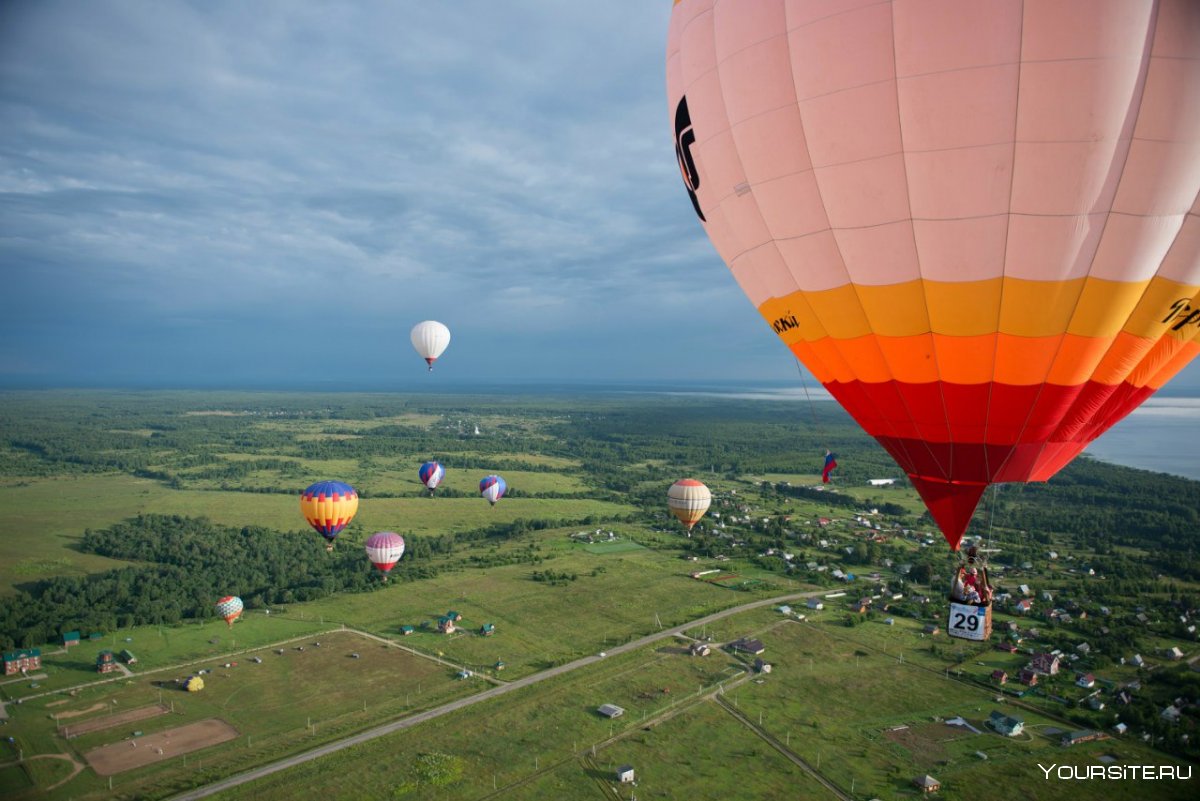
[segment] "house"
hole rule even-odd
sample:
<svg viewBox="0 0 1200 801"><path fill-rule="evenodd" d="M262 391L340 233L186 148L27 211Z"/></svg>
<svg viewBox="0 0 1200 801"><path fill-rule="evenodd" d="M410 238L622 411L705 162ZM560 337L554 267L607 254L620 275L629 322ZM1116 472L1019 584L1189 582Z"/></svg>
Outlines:
<svg viewBox="0 0 1200 801"><path fill-rule="evenodd" d="M1065 747L1095 740L1105 739L1107 737L1101 732L1090 730L1078 730L1062 735L1061 744Z"/></svg>
<svg viewBox="0 0 1200 801"><path fill-rule="evenodd" d="M991 679L998 684L1003 685L1007 683L1008 675L1006 671L998 669L991 672Z"/></svg>
<svg viewBox="0 0 1200 801"><path fill-rule="evenodd" d="M695 656L707 656L710 652L710 648L708 644L701 642L694 642L689 648L690 655Z"/></svg>
<svg viewBox="0 0 1200 801"><path fill-rule="evenodd" d="M598 708L598 712L602 715L610 719L613 719L619 717L624 714L625 710L618 706L605 703Z"/></svg>
<svg viewBox="0 0 1200 801"><path fill-rule="evenodd" d="M1053 602L1053 596L1048 590L1044 590L1041 594L1041 599L1048 602Z"/></svg>
<svg viewBox="0 0 1200 801"><path fill-rule="evenodd" d="M1145 663L1143 659L1139 654L1135 654L1128 662L1134 666L1139 667L1143 667Z"/></svg>
<svg viewBox="0 0 1200 801"><path fill-rule="evenodd" d="M1174 660L1178 660L1183 658L1183 653L1179 647L1173 647L1165 651L1167 658Z"/></svg>
<svg viewBox="0 0 1200 801"><path fill-rule="evenodd" d="M119 654L119 658L126 664L133 664L137 663L137 658L132 652L127 649L122 649Z"/></svg>
<svg viewBox="0 0 1200 801"><path fill-rule="evenodd" d="M1032 595L1032 591L1030 587L1025 584L1021 584L1018 588L1022 595L1027 596Z"/></svg>
<svg viewBox="0 0 1200 801"><path fill-rule="evenodd" d="M3 653L4 675L11 675L41 668L40 648L29 648Z"/></svg>
<svg viewBox="0 0 1200 801"><path fill-rule="evenodd" d="M451 612L444 616L438 618L438 632L448 634L453 633L456 629L456 622L461 619L461 615L455 612Z"/></svg>
<svg viewBox="0 0 1200 801"><path fill-rule="evenodd" d="M894 618L889 617L885 619L884 624L890 626L894 625Z"/></svg>
<svg viewBox="0 0 1200 801"><path fill-rule="evenodd" d="M1117 734L1122 735L1126 733L1128 729L1127 724L1123 723L1118 723L1112 728Z"/></svg>
<svg viewBox="0 0 1200 801"><path fill-rule="evenodd" d="M402 625L400 628L402 636L408 636L415 633L415 628L410 625Z"/></svg>
<svg viewBox="0 0 1200 801"><path fill-rule="evenodd" d="M1018 649L1015 644L1003 642L998 642L995 646L996 649L1010 653L1016 653Z"/></svg>
<svg viewBox="0 0 1200 801"><path fill-rule="evenodd" d="M1061 662L1058 656L1050 653L1042 653L1034 656L1030 667L1035 671L1049 676L1057 675L1061 666Z"/></svg>
<svg viewBox="0 0 1200 801"><path fill-rule="evenodd" d="M633 767L629 765L621 765L616 772L616 778L619 783L633 783L635 780L635 772Z"/></svg>
<svg viewBox="0 0 1200 801"><path fill-rule="evenodd" d="M79 630L63 633L63 645L66 647L79 644L81 640L81 635Z"/></svg>
<svg viewBox="0 0 1200 801"><path fill-rule="evenodd" d="M731 650L757 656L765 651L765 646L760 640L743 638L729 643L729 647Z"/></svg>
<svg viewBox="0 0 1200 801"><path fill-rule="evenodd" d="M1005 715L998 711L993 711L989 716L987 723L992 728L998 733L1005 736L1014 737L1019 735L1023 732L1024 724L1023 720L1019 718Z"/></svg>
<svg viewBox="0 0 1200 801"><path fill-rule="evenodd" d="M940 789L940 782L930 775L924 775L916 777L912 780L913 785L920 789L924 794L937 793Z"/></svg>
<svg viewBox="0 0 1200 801"><path fill-rule="evenodd" d="M1075 684L1080 687L1089 689L1095 686L1095 678L1093 674L1088 673L1079 676Z"/></svg>
<svg viewBox="0 0 1200 801"><path fill-rule="evenodd" d="M98 655L96 659L96 671L103 674L113 672L118 668L113 653L109 650L103 650Z"/></svg>
<svg viewBox="0 0 1200 801"><path fill-rule="evenodd" d="M872 603L872 598L861 598L857 603L852 605L851 608L853 612L861 614L867 612Z"/></svg>
<svg viewBox="0 0 1200 801"><path fill-rule="evenodd" d="M1015 604L1015 611L1021 614L1027 614L1032 611L1033 606L1032 601L1028 599L1022 599Z"/></svg>
<svg viewBox="0 0 1200 801"><path fill-rule="evenodd" d="M1089 654L1091 649L1090 644L1086 642L1082 642L1077 645L1075 649L1076 651L1085 656Z"/></svg>
<svg viewBox="0 0 1200 801"><path fill-rule="evenodd" d="M1160 712L1160 718L1169 723L1177 723L1181 716L1181 710L1177 707L1173 705L1169 705Z"/></svg>
<svg viewBox="0 0 1200 801"><path fill-rule="evenodd" d="M485 636L492 636L495 632L495 628L494 624L490 623L484 623L481 627L479 631L480 635Z"/></svg>
<svg viewBox="0 0 1200 801"><path fill-rule="evenodd" d="M1088 707L1094 711L1100 711L1105 708L1105 704L1098 696L1094 696L1088 699Z"/></svg>
<svg viewBox="0 0 1200 801"><path fill-rule="evenodd" d="M940 629L935 625L931 624L927 624L923 629L923 634L931 636L935 636L940 633Z"/></svg>
<svg viewBox="0 0 1200 801"><path fill-rule="evenodd" d="M809 598L807 601L807 608L818 611L824 609L823 603L819 599L815 598Z"/></svg>
<svg viewBox="0 0 1200 801"><path fill-rule="evenodd" d="M783 605L777 608L779 612L784 615L790 615L792 612L792 608L787 605Z"/></svg>
<svg viewBox="0 0 1200 801"><path fill-rule="evenodd" d="M772 665L766 662L760 658L756 658L754 665L755 671L764 674L769 674L772 670Z"/></svg>
<svg viewBox="0 0 1200 801"><path fill-rule="evenodd" d="M1019 681L1027 686L1031 687L1036 686L1038 679L1038 673L1028 668L1024 668L1019 673Z"/></svg>

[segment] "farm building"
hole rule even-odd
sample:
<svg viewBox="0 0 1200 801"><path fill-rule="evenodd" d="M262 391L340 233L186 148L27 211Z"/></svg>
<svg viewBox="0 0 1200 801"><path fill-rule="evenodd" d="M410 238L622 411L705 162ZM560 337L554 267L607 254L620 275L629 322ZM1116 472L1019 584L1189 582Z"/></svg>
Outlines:
<svg viewBox="0 0 1200 801"><path fill-rule="evenodd" d="M1061 743L1064 747L1095 740L1103 739L1107 736L1100 732L1092 730L1077 730L1063 735Z"/></svg>
<svg viewBox="0 0 1200 801"><path fill-rule="evenodd" d="M710 648L708 644L701 642L695 642L689 647L689 651L692 656L707 656L710 652Z"/></svg>
<svg viewBox="0 0 1200 801"><path fill-rule="evenodd" d="M742 638L729 643L728 647L733 651L740 652L756 656L762 654L765 650L765 645L759 640Z"/></svg>
<svg viewBox="0 0 1200 801"><path fill-rule="evenodd" d="M822 602L816 598L809 598L807 601L807 608L818 611L823 610L824 607Z"/></svg>
<svg viewBox="0 0 1200 801"><path fill-rule="evenodd" d="M127 649L120 650L119 656L120 660L126 664L133 664L137 663L137 658L132 652Z"/></svg>
<svg viewBox="0 0 1200 801"><path fill-rule="evenodd" d="M611 719L619 717L624 714L624 709L615 705L605 703L598 708L598 712L602 715Z"/></svg>
<svg viewBox="0 0 1200 801"><path fill-rule="evenodd" d="M26 671L41 668L41 662L40 649L30 648L3 653L4 675L11 675Z"/></svg>
<svg viewBox="0 0 1200 801"><path fill-rule="evenodd" d="M479 631L480 635L485 636L492 636L495 632L495 628L494 624L490 623L484 623L481 627Z"/></svg>
<svg viewBox="0 0 1200 801"><path fill-rule="evenodd" d="M1026 668L1020 671L1019 676L1019 680L1021 683L1031 687L1036 685L1038 681L1038 673L1030 669Z"/></svg>
<svg viewBox="0 0 1200 801"><path fill-rule="evenodd" d="M1005 736L1014 737L1019 735L1023 732L1024 724L1023 720L1019 718L1005 715L998 711L993 711L990 715L987 722L996 732Z"/></svg>
<svg viewBox="0 0 1200 801"><path fill-rule="evenodd" d="M623 765L617 769L616 774L617 781L620 783L631 783L635 781L635 774L633 766L627 765Z"/></svg>
<svg viewBox="0 0 1200 801"><path fill-rule="evenodd" d="M410 625L402 625L400 630L403 636L407 636L415 633L415 628Z"/></svg>
<svg viewBox="0 0 1200 801"><path fill-rule="evenodd" d="M1006 684L1008 679L1008 675L1006 671L998 669L991 672L991 679L995 682L1001 685Z"/></svg>
<svg viewBox="0 0 1200 801"><path fill-rule="evenodd" d="M66 647L79 644L81 640L81 633L77 630L64 633L62 636L63 640L63 645Z"/></svg>
<svg viewBox="0 0 1200 801"><path fill-rule="evenodd" d="M110 650L103 650L97 655L96 662L96 671L103 674L112 672L117 669L117 664L113 654Z"/></svg>
<svg viewBox="0 0 1200 801"><path fill-rule="evenodd" d="M912 783L924 793L937 793L940 789L940 782L930 775L922 775L913 779Z"/></svg>

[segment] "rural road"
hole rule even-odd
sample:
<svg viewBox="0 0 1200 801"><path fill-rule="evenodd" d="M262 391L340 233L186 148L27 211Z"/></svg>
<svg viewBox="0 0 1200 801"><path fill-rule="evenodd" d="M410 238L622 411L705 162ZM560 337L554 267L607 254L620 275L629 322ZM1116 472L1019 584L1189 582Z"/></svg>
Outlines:
<svg viewBox="0 0 1200 801"><path fill-rule="evenodd" d="M409 728L458 710L575 670L600 661L602 657L593 655L542 671L484 691L390 723L381 725L293 756L172 797L171 801L190 801L207 797L353 746ZM712 614L611 648L606 653L612 656L635 650L660 640L676 636L688 629L708 624L732 615L763 607L826 594L829 588L801 593L794 593L751 602Z"/></svg>

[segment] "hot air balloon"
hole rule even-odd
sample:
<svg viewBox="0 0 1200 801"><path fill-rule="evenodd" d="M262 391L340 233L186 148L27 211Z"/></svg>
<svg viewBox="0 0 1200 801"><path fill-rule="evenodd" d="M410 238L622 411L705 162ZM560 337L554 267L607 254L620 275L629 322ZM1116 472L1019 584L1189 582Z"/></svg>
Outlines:
<svg viewBox="0 0 1200 801"><path fill-rule="evenodd" d="M506 484L503 478L497 475L488 475L481 480L479 485L481 494L493 507L504 494L507 488Z"/></svg>
<svg viewBox="0 0 1200 801"><path fill-rule="evenodd" d="M433 363L446 349L450 341L450 331L444 324L434 321L424 321L417 324L412 330L410 336L413 346L421 357L428 363L430 372L433 370Z"/></svg>
<svg viewBox="0 0 1200 801"><path fill-rule="evenodd" d="M668 505L671 511L686 527L689 536L695 524L701 519L708 509L711 503L711 494L708 488L702 482L692 479L681 479L673 484L668 491Z"/></svg>
<svg viewBox="0 0 1200 801"><path fill-rule="evenodd" d="M372 564L383 573L383 580L386 581L388 573L401 558L405 549L405 542L403 537L393 532L379 532L370 536L365 543L365 550Z"/></svg>
<svg viewBox="0 0 1200 801"><path fill-rule="evenodd" d="M242 615L244 607L243 602L238 596L226 596L217 601L215 606L217 614L226 622L229 628L232 628L233 622Z"/></svg>
<svg viewBox="0 0 1200 801"><path fill-rule="evenodd" d="M323 481L311 485L301 494L300 505L302 513L311 526L327 540L326 551L332 551L335 538L352 520L358 508L358 495L350 485L335 481Z"/></svg>
<svg viewBox="0 0 1200 801"><path fill-rule="evenodd" d="M773 331L908 475L954 551L989 483L1047 481L1093 440L1159 389L1200 351L1200 4L1191 0L1022 0L818 3L675 0L668 33L666 79L676 155L690 202L714 246Z"/></svg>
<svg viewBox="0 0 1200 801"><path fill-rule="evenodd" d="M419 477L421 481L429 490L431 496L444 477L446 468L436 461L423 463L419 469Z"/></svg>

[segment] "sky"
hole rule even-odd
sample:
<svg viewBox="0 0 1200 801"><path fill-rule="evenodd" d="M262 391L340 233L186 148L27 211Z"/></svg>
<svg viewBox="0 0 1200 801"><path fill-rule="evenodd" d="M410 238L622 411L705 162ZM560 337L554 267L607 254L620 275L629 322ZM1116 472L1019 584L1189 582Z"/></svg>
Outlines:
<svg viewBox="0 0 1200 801"><path fill-rule="evenodd" d="M663 78L669 0L591 3L538 0L434 2L162 2L16 0L0 3L0 265L7 301L0 319L0 385L426 388L433 382L798 381L796 364L743 295L696 220L676 167ZM409 329L423 319L441 320L454 334L432 377L409 345Z"/></svg>

